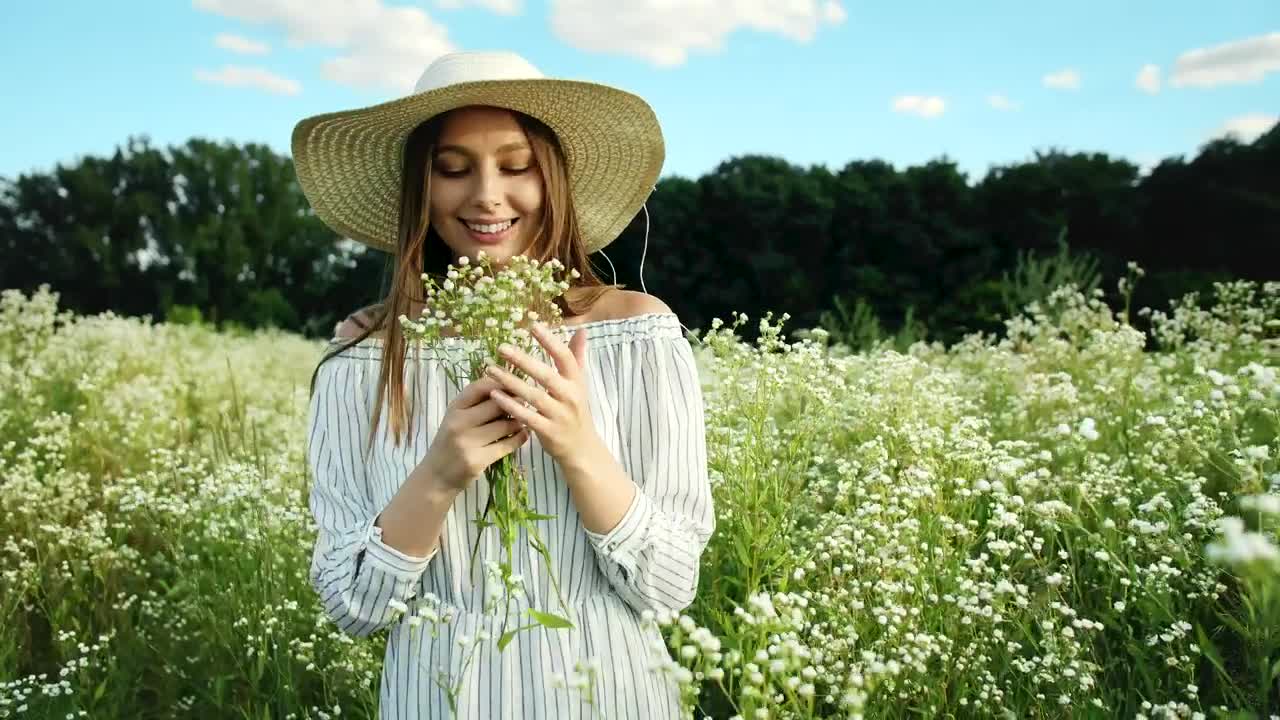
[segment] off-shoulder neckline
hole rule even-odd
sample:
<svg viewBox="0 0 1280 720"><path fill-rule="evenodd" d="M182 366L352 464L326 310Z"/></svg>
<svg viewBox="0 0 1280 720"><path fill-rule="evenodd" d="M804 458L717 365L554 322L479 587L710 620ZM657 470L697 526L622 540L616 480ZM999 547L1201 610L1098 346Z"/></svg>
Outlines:
<svg viewBox="0 0 1280 720"><path fill-rule="evenodd" d="M588 329L587 339L588 349L622 344L644 338L663 337L684 338L683 326L674 312L649 312L627 317L599 320L563 326L570 330ZM340 355L365 355L372 352L380 357L385 342L383 338L370 336L344 349ZM346 339L334 337L329 340L329 347L340 347L348 343ZM443 338L443 346L457 346L463 339L455 337ZM411 347L408 352L412 353L416 350Z"/></svg>

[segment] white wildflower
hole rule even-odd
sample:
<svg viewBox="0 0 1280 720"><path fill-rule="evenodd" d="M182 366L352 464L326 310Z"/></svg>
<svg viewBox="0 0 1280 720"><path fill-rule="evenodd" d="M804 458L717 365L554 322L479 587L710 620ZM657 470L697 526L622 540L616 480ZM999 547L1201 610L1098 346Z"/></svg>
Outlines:
<svg viewBox="0 0 1280 720"><path fill-rule="evenodd" d="M1232 515L1220 519L1218 523L1221 537L1206 547L1206 555L1209 560L1231 566L1246 565L1258 562L1275 562L1280 560L1280 551L1267 536L1257 532L1245 530L1243 520Z"/></svg>
<svg viewBox="0 0 1280 720"><path fill-rule="evenodd" d="M1080 423L1078 431L1081 436L1090 441L1097 440L1100 436L1096 428L1096 422L1092 417L1087 417Z"/></svg>

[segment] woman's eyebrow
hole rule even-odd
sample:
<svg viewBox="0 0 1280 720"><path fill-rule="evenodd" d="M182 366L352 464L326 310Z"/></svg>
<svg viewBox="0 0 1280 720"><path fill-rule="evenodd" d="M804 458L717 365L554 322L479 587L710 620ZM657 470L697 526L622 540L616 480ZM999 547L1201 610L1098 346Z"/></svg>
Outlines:
<svg viewBox="0 0 1280 720"><path fill-rule="evenodd" d="M442 145L437 148L437 153L453 152L472 157L476 156L473 152L467 148L462 146L449 144L450 145ZM495 155L518 150L529 150L530 148L526 142L519 141L502 145L496 150Z"/></svg>

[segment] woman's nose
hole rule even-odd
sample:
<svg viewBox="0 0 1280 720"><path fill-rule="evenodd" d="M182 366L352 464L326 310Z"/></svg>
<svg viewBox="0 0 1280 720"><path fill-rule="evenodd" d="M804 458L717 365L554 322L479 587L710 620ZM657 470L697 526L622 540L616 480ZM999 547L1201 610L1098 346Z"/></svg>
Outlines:
<svg viewBox="0 0 1280 720"><path fill-rule="evenodd" d="M496 172L490 171L482 171L477 173L477 180L474 192L473 201L477 207L487 208L502 205L502 193L501 180Z"/></svg>

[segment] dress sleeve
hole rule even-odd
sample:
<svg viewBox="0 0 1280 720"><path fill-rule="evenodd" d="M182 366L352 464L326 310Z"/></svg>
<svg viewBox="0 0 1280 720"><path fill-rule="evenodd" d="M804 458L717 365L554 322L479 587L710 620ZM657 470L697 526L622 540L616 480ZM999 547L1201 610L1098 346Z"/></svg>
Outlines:
<svg viewBox="0 0 1280 720"><path fill-rule="evenodd" d="M657 337L625 346L631 360L620 420L623 441L619 460L637 487L633 502L617 525L605 534L585 531L599 563L613 588L638 612L645 609L679 611L691 605L697 591L701 556L716 525L707 465L703 398L696 363L687 338Z"/></svg>
<svg viewBox="0 0 1280 720"><path fill-rule="evenodd" d="M418 582L439 547L426 557L409 556L382 542L380 529L373 524L381 510L372 504L367 464L361 454L371 422L371 410L361 384L365 360L337 357L325 361L319 369L309 411L308 464L313 481L308 502L318 529L310 569L310 580L328 616L347 634L362 638L389 624L396 614L393 601L405 603L414 596Z"/></svg>

